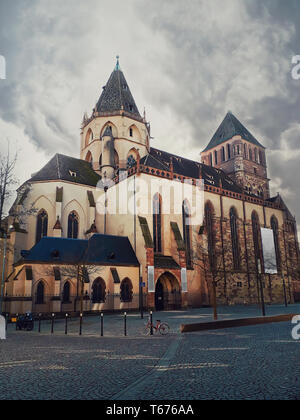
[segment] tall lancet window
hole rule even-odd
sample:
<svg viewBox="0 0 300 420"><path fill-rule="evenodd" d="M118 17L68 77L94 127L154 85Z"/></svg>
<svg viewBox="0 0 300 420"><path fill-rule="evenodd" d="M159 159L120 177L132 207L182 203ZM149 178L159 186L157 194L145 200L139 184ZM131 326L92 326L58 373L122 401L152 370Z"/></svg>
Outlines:
<svg viewBox="0 0 300 420"><path fill-rule="evenodd" d="M215 235L214 230L213 215L214 211L213 207L211 203L207 203L205 207L205 223L207 235L208 247L208 255L211 271L215 268L216 263L215 258Z"/></svg>
<svg viewBox="0 0 300 420"><path fill-rule="evenodd" d="M230 210L230 217L231 237L232 246L233 262L233 266L235 270L241 269L240 268L240 255L239 246L238 231L237 218L238 220L236 209L232 207Z"/></svg>
<svg viewBox="0 0 300 420"><path fill-rule="evenodd" d="M189 204L187 200L186 199L183 203L182 207L183 227L183 234L186 250L186 263L188 268L191 267L192 263L191 248L191 236L190 215L190 209Z"/></svg>
<svg viewBox="0 0 300 420"><path fill-rule="evenodd" d="M43 237L47 236L48 230L48 215L46 211L45 210L41 210L38 214L37 219L36 238L36 243L38 243L41 239Z"/></svg>
<svg viewBox="0 0 300 420"><path fill-rule="evenodd" d="M153 234L154 248L154 252L159 253L163 252L162 251L162 242L161 235L162 209L162 202L161 197L158 193L154 195L153 202Z"/></svg>
<svg viewBox="0 0 300 420"><path fill-rule="evenodd" d="M262 248L261 239L260 224L258 215L254 210L252 213L252 230L253 236L254 250L255 260L257 268L258 268L258 260L260 260L261 265L261 269L262 267L263 262L261 256L262 258Z"/></svg>
<svg viewBox="0 0 300 420"><path fill-rule="evenodd" d="M281 258L279 240L279 232L278 221L276 217L274 216L272 216L271 221L271 227L273 231L274 237L274 241L276 257L277 271L280 272L281 270Z"/></svg>
<svg viewBox="0 0 300 420"><path fill-rule="evenodd" d="M78 239L79 224L79 221L78 216L74 211L70 213L68 219L68 238Z"/></svg>

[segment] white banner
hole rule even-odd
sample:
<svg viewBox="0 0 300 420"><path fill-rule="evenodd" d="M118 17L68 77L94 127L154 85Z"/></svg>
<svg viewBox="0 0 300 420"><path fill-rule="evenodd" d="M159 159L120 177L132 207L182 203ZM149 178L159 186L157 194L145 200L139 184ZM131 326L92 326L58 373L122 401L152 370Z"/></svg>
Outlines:
<svg viewBox="0 0 300 420"><path fill-rule="evenodd" d="M274 237L274 233L272 229L262 228L261 229L261 236L262 240L263 254L265 273L270 274L277 274L277 267L276 254Z"/></svg>
<svg viewBox="0 0 300 420"><path fill-rule="evenodd" d="M187 270L186 268L182 268L181 271L181 283L182 293L186 293L188 292L187 285Z"/></svg>
<svg viewBox="0 0 300 420"><path fill-rule="evenodd" d="M154 275L154 266L148 266L148 292L155 292Z"/></svg>

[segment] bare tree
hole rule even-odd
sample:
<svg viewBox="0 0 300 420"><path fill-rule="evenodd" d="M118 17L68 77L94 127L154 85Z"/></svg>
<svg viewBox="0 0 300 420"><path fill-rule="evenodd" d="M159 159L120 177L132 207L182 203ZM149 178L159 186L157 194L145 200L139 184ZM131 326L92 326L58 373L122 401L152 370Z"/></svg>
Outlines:
<svg viewBox="0 0 300 420"><path fill-rule="evenodd" d="M213 312L214 320L218 320L217 301L217 287L219 283L224 280L224 273L225 273L223 265L222 252L218 252L215 248L213 256L209 251L208 246L206 248L200 244L198 240L195 240L192 247L191 246L190 255L191 261L193 266L198 266L203 271L205 279L210 296L210 302L213 308Z"/></svg>
<svg viewBox="0 0 300 420"><path fill-rule="evenodd" d="M9 146L6 154L0 153L0 228L3 232L4 228L3 220L5 212L5 208L9 200L12 196L14 192L14 188L18 181L15 175L15 168L17 160L17 152L12 158L10 153Z"/></svg>

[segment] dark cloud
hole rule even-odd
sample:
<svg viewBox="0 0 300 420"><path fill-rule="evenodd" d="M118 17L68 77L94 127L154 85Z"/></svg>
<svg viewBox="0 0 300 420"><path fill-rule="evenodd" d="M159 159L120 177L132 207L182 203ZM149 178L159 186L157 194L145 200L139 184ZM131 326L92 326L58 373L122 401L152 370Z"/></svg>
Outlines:
<svg viewBox="0 0 300 420"><path fill-rule="evenodd" d="M121 64L141 112L145 103L152 122L154 145L172 151L176 141L176 152L194 158L208 143L227 111L231 110L270 151L268 162L270 173L274 178L274 189L286 193L295 212L300 207L299 182L292 170L297 171L298 153L300 149L299 128L300 82L291 78L292 56L300 53L300 0L196 0L184 0L133 0L125 2L118 0L89 0L85 2L53 0L0 0L0 53L7 59L7 80L0 82L0 120L12 123L24 132L28 139L42 151L50 155L58 151L78 156L79 144L79 128L84 110L91 112L114 65L114 55L121 54ZM294 155L288 153L288 148L293 148Z"/></svg>

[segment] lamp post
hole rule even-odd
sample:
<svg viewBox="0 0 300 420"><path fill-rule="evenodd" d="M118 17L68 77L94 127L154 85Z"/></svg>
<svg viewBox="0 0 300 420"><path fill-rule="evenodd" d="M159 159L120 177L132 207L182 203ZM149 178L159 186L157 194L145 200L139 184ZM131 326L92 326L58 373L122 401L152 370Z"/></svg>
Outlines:
<svg viewBox="0 0 300 420"><path fill-rule="evenodd" d="M6 259L7 247L7 236L6 232L3 231L4 241L3 255L2 272L1 284L0 299L0 316L2 313L3 300L4 290L5 272Z"/></svg>
<svg viewBox="0 0 300 420"><path fill-rule="evenodd" d="M266 314L265 310L264 293L262 279L262 271L261 260L259 259L257 260L258 274L259 281L261 296L261 301L262 311L262 315L265 316Z"/></svg>

